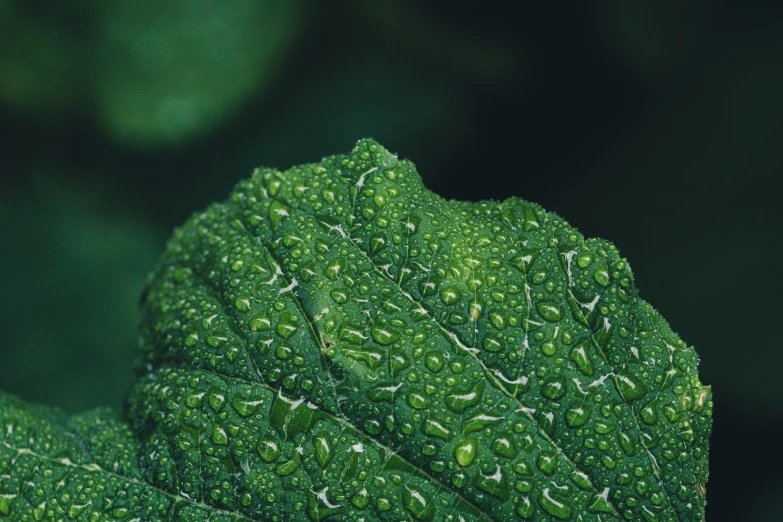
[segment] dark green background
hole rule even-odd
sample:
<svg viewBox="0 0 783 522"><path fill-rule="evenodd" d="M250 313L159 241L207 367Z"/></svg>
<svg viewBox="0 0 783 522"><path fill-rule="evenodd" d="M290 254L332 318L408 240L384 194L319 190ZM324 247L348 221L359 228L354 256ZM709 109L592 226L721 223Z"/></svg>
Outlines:
<svg viewBox="0 0 783 522"><path fill-rule="evenodd" d="M447 198L474 199L522 196L558 213L587 235L610 239L630 261L641 293L701 355L701 381L714 387L715 412L707 512L709 521L782 521L783 349L781 342L781 190L777 179L783 172L783 12L759 2L613 1L519 7L516 3L347 1L312 3L302 0L78 0L51 5L21 0L0 1L0 386L29 400L56 404L73 411L101 404L120 406L131 379L138 295L171 229L213 200L224 199L234 183L260 164L283 168L349 150L359 137L370 136L417 164L427 185Z"/></svg>

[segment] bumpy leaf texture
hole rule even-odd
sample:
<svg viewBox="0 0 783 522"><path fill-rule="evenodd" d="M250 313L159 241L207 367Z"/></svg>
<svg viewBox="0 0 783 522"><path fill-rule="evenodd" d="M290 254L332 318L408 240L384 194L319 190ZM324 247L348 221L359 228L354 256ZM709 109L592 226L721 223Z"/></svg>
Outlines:
<svg viewBox="0 0 783 522"><path fill-rule="evenodd" d="M677 337L657 312L637 296L630 268L608 241L585 238L557 216L521 199L475 203L447 201L425 189L411 162L400 160L372 140L362 140L352 152L281 172L263 168L238 185L228 200L194 216L173 235L144 295L139 379L129 397L125 422L104 409L71 417L5 396L0 397L0 513L14 520L415 521L703 521L712 405L711 392L697 378L697 354Z"/></svg>

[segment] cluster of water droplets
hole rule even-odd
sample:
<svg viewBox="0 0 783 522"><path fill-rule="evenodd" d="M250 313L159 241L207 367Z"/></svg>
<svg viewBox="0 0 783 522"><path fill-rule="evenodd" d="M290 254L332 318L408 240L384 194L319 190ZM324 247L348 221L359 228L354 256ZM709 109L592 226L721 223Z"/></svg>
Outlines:
<svg viewBox="0 0 783 522"><path fill-rule="evenodd" d="M607 241L585 239L557 216L523 200L473 203L446 201L424 189L412 164L398 159L371 140L361 141L351 154L280 172L265 168L237 186L228 202L212 206L176 231L146 293L139 368L144 375L131 394L129 413L141 441L143 480L160 490L203 506L255 520L436 520L440 521L541 520L702 520L711 409L710 391L698 382L696 354L673 334L664 320L637 296L628 264Z"/></svg>

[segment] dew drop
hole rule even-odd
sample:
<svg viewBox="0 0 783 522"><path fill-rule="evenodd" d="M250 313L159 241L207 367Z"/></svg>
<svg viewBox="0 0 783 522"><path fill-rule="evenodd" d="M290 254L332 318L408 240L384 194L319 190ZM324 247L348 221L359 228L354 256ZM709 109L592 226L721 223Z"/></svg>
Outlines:
<svg viewBox="0 0 783 522"><path fill-rule="evenodd" d="M474 461L476 454L478 445L476 439L467 439L455 448L455 458L460 466L465 467L470 466Z"/></svg>
<svg viewBox="0 0 783 522"><path fill-rule="evenodd" d="M412 515L415 520L426 521L430 521L434 519L436 512L434 504L427 498L422 490L415 486L405 484L402 490L402 502L405 509Z"/></svg>
<svg viewBox="0 0 783 522"><path fill-rule="evenodd" d="M408 393L407 401L410 406L416 409L427 409L431 406L431 402L430 397L425 394L421 392L417 391L412 391Z"/></svg>

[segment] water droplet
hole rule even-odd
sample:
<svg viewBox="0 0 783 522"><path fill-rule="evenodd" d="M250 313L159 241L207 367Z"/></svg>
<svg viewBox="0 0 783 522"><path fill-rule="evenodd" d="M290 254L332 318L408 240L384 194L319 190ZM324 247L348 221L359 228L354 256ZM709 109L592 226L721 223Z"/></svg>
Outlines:
<svg viewBox="0 0 783 522"><path fill-rule="evenodd" d="M276 333L286 340L291 338L298 330L298 320L297 316L290 314L285 314L281 316L281 319L276 328Z"/></svg>
<svg viewBox="0 0 783 522"><path fill-rule="evenodd" d="M463 428L464 433L471 433L482 430L489 425L494 425L506 419L502 417L498 417L485 414L478 414L464 423Z"/></svg>
<svg viewBox="0 0 783 522"><path fill-rule="evenodd" d="M529 463L524 460L520 459L515 463L513 468L516 473L520 475L527 476L531 475L531 467Z"/></svg>
<svg viewBox="0 0 783 522"><path fill-rule="evenodd" d="M483 340L482 345L487 352L499 352L504 349L504 345L502 341L496 336L491 334L486 334Z"/></svg>
<svg viewBox="0 0 783 522"><path fill-rule="evenodd" d="M547 278L549 274L547 270L544 269L540 269L535 271L533 275L532 280L534 284L540 284L544 282Z"/></svg>
<svg viewBox="0 0 783 522"><path fill-rule="evenodd" d="M626 432L621 432L618 436L618 441L626 454L627 455L632 455L635 449L634 446L633 441L630 436Z"/></svg>
<svg viewBox="0 0 783 522"><path fill-rule="evenodd" d="M314 522L321 522L327 520L337 520L345 509L342 505L333 503L328 499L327 494L329 488L328 486L317 492L312 490L308 490L308 503L306 511L308 518ZM275 502L274 498L268 500L270 504ZM294 507L296 510L296 503Z"/></svg>
<svg viewBox="0 0 783 522"><path fill-rule="evenodd" d="M593 274L593 279L599 284L604 287L609 286L610 282L610 277L608 267L606 261L602 260L599 260L596 265L595 271Z"/></svg>
<svg viewBox="0 0 783 522"><path fill-rule="evenodd" d="M523 225L523 229L525 232L529 232L537 230L540 226L538 219L532 207L525 207L524 212Z"/></svg>
<svg viewBox="0 0 783 522"><path fill-rule="evenodd" d="M431 372L435 373L439 372L442 368L444 364L444 358L442 353L434 351L429 351L425 356L425 365Z"/></svg>
<svg viewBox="0 0 783 522"><path fill-rule="evenodd" d="M385 235L380 233L373 234L370 239L370 251L371 255L375 255L382 250L387 247L387 240Z"/></svg>
<svg viewBox="0 0 783 522"><path fill-rule="evenodd" d="M355 360L363 362L372 369L376 369L382 365L384 361L384 354L379 350L368 348L355 348L347 346L342 346L340 349L340 354Z"/></svg>
<svg viewBox="0 0 783 522"><path fill-rule="evenodd" d="M525 274L529 272L532 266L539 254L539 250L535 249L525 249L518 255L510 260L509 263L518 270Z"/></svg>
<svg viewBox="0 0 783 522"><path fill-rule="evenodd" d="M386 346L392 344L398 340L400 336L399 332L385 325L374 325L371 330L372 339L379 344Z"/></svg>
<svg viewBox="0 0 783 522"><path fill-rule="evenodd" d="M494 310L489 313L489 318L491 322L496 328L500 330L504 329L506 325L504 315L498 310Z"/></svg>
<svg viewBox="0 0 783 522"><path fill-rule="evenodd" d="M488 474L480 471L475 479L475 483L478 488L487 493L503 500L507 500L509 496L509 491L507 474L503 468L496 464L496 469Z"/></svg>
<svg viewBox="0 0 783 522"><path fill-rule="evenodd" d="M657 417L654 406L650 404L642 409L640 412L640 416L643 422L649 425L654 425L657 421Z"/></svg>
<svg viewBox="0 0 783 522"><path fill-rule="evenodd" d="M466 473L460 471L452 474L452 484L457 488L462 488L467 484L468 480Z"/></svg>
<svg viewBox="0 0 783 522"><path fill-rule="evenodd" d="M257 450L262 459L267 463L273 463L281 456L281 449L279 445L276 441L265 439L261 439L258 444Z"/></svg>
<svg viewBox="0 0 783 522"><path fill-rule="evenodd" d="M444 422L431 418L425 420L424 426L424 430L425 434L432 436L436 436L445 440L451 440L451 432L446 426Z"/></svg>
<svg viewBox="0 0 783 522"><path fill-rule="evenodd" d="M537 460L537 464L538 468L548 475L552 475L554 473L557 463L557 456L553 454L548 454L542 453Z"/></svg>
<svg viewBox="0 0 783 522"><path fill-rule="evenodd" d="M335 258L327 264L324 270L325 276L331 280L336 280L342 273L345 269L346 265L345 259L341 258Z"/></svg>
<svg viewBox="0 0 783 522"><path fill-rule="evenodd" d="M203 398L205 394L203 391L199 393L192 393L187 396L185 401L187 406L191 408L198 408L201 406Z"/></svg>
<svg viewBox="0 0 783 522"><path fill-rule="evenodd" d="M226 445L228 441L228 437L226 432L221 426L215 425L213 429L212 438L213 443L220 445Z"/></svg>
<svg viewBox="0 0 783 522"><path fill-rule="evenodd" d="M237 396L235 396L231 404L241 417L248 417L256 412L260 405L264 403L264 400L253 399Z"/></svg>
<svg viewBox="0 0 783 522"><path fill-rule="evenodd" d="M369 494L366 488L363 488L355 494L351 499L352 504L359 509L364 509L369 503Z"/></svg>
<svg viewBox="0 0 783 522"><path fill-rule="evenodd" d="M477 405L480 401L485 388L485 380L479 380L468 393L460 393L448 395L446 398L446 404L448 408L457 413L463 413L468 408Z"/></svg>
<svg viewBox="0 0 783 522"><path fill-rule="evenodd" d="M603 498L600 494L596 494L593 498L593 501L588 508L588 511L592 513L614 513L615 511L607 499Z"/></svg>
<svg viewBox="0 0 783 522"><path fill-rule="evenodd" d="M480 258L470 255L472 256L467 256L462 259L463 264L467 267L474 270L478 268L483 264Z"/></svg>
<svg viewBox="0 0 783 522"><path fill-rule="evenodd" d="M617 463L617 462L612 456L605 454L601 456L601 460L602 464L608 469L612 470L616 467Z"/></svg>
<svg viewBox="0 0 783 522"><path fill-rule="evenodd" d="M413 485L405 484L402 490L402 503L406 510L411 513L414 519L422 521L429 521L434 519L436 512L434 504L427 498L421 489Z"/></svg>
<svg viewBox="0 0 783 522"><path fill-rule="evenodd" d="M567 391L566 379L565 376L557 376L549 379L541 388L541 393L546 397L552 400L556 400L565 396Z"/></svg>
<svg viewBox="0 0 783 522"><path fill-rule="evenodd" d="M447 286L440 289L439 294L442 302L446 305L451 305L459 302L461 295L459 289L455 286Z"/></svg>
<svg viewBox="0 0 783 522"><path fill-rule="evenodd" d="M580 268L584 269L588 267L592 263L593 259L593 254L589 251L583 251L577 258L577 264Z"/></svg>
<svg viewBox="0 0 783 522"><path fill-rule="evenodd" d="M593 425L595 431L600 434L606 434L610 433L616 429L615 425L613 424L598 420Z"/></svg>
<svg viewBox="0 0 783 522"><path fill-rule="evenodd" d="M295 451L292 457L289 461L279 464L275 469L275 473L280 476L288 476L294 473L299 467L301 463L301 458L299 453Z"/></svg>
<svg viewBox="0 0 783 522"><path fill-rule="evenodd" d="M219 412L222 408L226 401L225 393L218 390L213 390L210 394L208 400L210 406L215 412Z"/></svg>
<svg viewBox="0 0 783 522"><path fill-rule="evenodd" d="M534 506L528 496L522 496L520 499L519 504L517 508L517 514L524 519L532 517L534 510Z"/></svg>
<svg viewBox="0 0 783 522"><path fill-rule="evenodd" d="M637 377L627 370L623 370L616 376L615 381L616 385L621 396L628 402L642 398L647 394L647 390L643 382Z"/></svg>
<svg viewBox="0 0 783 522"><path fill-rule="evenodd" d="M475 458L478 446L476 439L467 439L455 448L455 458L460 466L466 467L471 465Z"/></svg>
<svg viewBox="0 0 783 522"><path fill-rule="evenodd" d="M588 354L590 347L590 340L584 340L577 344L573 349L571 353L570 359L583 374L590 376L594 375L594 366Z"/></svg>
<svg viewBox="0 0 783 522"><path fill-rule="evenodd" d="M324 188L321 193L325 201L329 204L334 204L336 200L335 197L336 193L335 193L334 189L328 188Z"/></svg>
<svg viewBox="0 0 783 522"><path fill-rule="evenodd" d="M550 488L544 488L538 499L541 506L546 512L559 519L564 520L569 520L572 515L572 509L569 503L555 494L551 492Z"/></svg>
<svg viewBox="0 0 783 522"><path fill-rule="evenodd" d="M251 304L251 297L248 295L240 295L235 301L235 307L241 312L246 312L250 310Z"/></svg>
<svg viewBox="0 0 783 522"><path fill-rule="evenodd" d="M506 301L507 296L505 292L502 290L498 288L494 288L490 293L490 295L494 301L498 303L502 303Z"/></svg>
<svg viewBox="0 0 783 522"><path fill-rule="evenodd" d="M334 289L330 291L330 295L334 301L338 304L345 304L349 298L348 294L345 290L341 289Z"/></svg>
<svg viewBox="0 0 783 522"><path fill-rule="evenodd" d="M290 346L283 344L279 344L276 351L276 356L280 359L285 360L289 358L294 354L293 350Z"/></svg>
<svg viewBox="0 0 783 522"><path fill-rule="evenodd" d="M372 400L376 402L384 401L393 402L395 393L401 388L401 384L390 386L385 384L381 384L367 391L367 396Z"/></svg>
<svg viewBox="0 0 783 522"><path fill-rule="evenodd" d="M315 448L315 460L321 468L325 467L334 456L334 450L332 450L332 446L329 435L328 437L326 433L317 433L313 439L313 445Z"/></svg>
<svg viewBox="0 0 783 522"><path fill-rule="evenodd" d="M519 453L515 447L512 438L508 436L501 436L494 440L491 446L492 451L498 455L512 460L516 458Z"/></svg>
<svg viewBox="0 0 783 522"><path fill-rule="evenodd" d="M284 439L289 439L299 433L307 432L316 422L322 418L322 413L313 405L302 398L294 400L279 393L275 397L271 407L269 418L270 423Z"/></svg>
<svg viewBox="0 0 783 522"><path fill-rule="evenodd" d="M382 424L376 419L365 419L363 423L363 427L365 431L371 435L378 435L382 432L383 428Z"/></svg>
<svg viewBox="0 0 783 522"><path fill-rule="evenodd" d="M339 335L340 340L346 341L355 345L361 345L367 338L367 336L363 334L361 329L350 325L345 325L340 328Z"/></svg>
<svg viewBox="0 0 783 522"><path fill-rule="evenodd" d="M10 514L10 509L11 505L14 500L18 495L10 493L0 493L0 515L6 516Z"/></svg>
<svg viewBox="0 0 783 522"><path fill-rule="evenodd" d="M569 426L576 427L583 425L589 419L591 412L591 407L585 404L580 405L576 405L570 408L566 413L566 421Z"/></svg>
<svg viewBox="0 0 783 522"><path fill-rule="evenodd" d="M410 406L416 409L428 409L431 405L431 401L429 397L425 393L415 390L408 393L407 401Z"/></svg>
<svg viewBox="0 0 783 522"><path fill-rule="evenodd" d="M283 204L278 201L273 201L269 209L269 218L272 223L273 227L277 227L282 220L290 215L289 209Z"/></svg>
<svg viewBox="0 0 783 522"><path fill-rule="evenodd" d="M77 519L85 510L92 503L90 502L82 504L73 503L69 506L68 511L68 517L71 519Z"/></svg>
<svg viewBox="0 0 783 522"><path fill-rule="evenodd" d="M434 295L437 291L440 284L440 279L436 276L428 276L420 281L419 286L419 291L422 296L429 296Z"/></svg>
<svg viewBox="0 0 783 522"><path fill-rule="evenodd" d="M575 469L572 472L570 477L572 482L573 482L580 488L584 490L590 490L593 486L588 476L583 472Z"/></svg>
<svg viewBox="0 0 783 522"><path fill-rule="evenodd" d="M540 315L545 319L550 322L557 322L561 319L562 313L562 309L558 304L550 302L542 302L537 305L537 309Z"/></svg>

